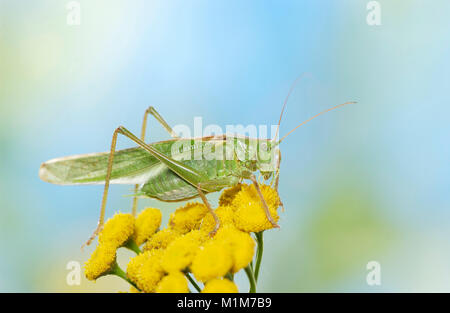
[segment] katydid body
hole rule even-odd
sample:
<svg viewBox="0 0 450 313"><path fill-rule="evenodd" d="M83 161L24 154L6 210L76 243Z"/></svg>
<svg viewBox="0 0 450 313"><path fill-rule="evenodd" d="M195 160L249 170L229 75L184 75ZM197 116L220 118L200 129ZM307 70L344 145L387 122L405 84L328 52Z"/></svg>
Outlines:
<svg viewBox="0 0 450 313"><path fill-rule="evenodd" d="M274 161L279 169L280 154L278 149L278 156L269 160L260 161L258 152L262 147L266 154L272 150L270 140L251 139L246 137L214 136L199 138L179 138L152 106L145 111L140 139L122 126L118 127L113 134L110 152L65 157L51 160L42 164L39 173L40 179L52 183L65 185L78 184L94 184L105 183L98 226L87 243L88 246L103 227L107 197L110 183L127 184L135 184L135 192L132 211L136 215L137 197L141 196L153 198L164 201L182 201L200 196L215 220L216 224L212 236L219 227L219 220L205 196L207 193L219 191L226 187L235 186L241 179L251 179L257 190L267 217L274 227L279 227L272 218L253 173L259 169L267 180L275 170L271 166ZM149 144L144 142L148 114L153 115L156 119L175 139ZM118 134L123 135L133 141L138 147L115 152Z"/></svg>
<svg viewBox="0 0 450 313"><path fill-rule="evenodd" d="M217 155L215 151L219 149L225 151L227 142L232 144L237 154L241 155L250 150L249 146L259 146L260 142L271 143L266 140L251 139L246 137L212 136L199 139L175 139L153 143L147 145L168 157L178 161L196 171L202 173L203 179L202 190L206 193L219 191L226 187L235 186L242 178L250 178L250 174L256 170L259 161L255 160L245 162L235 159L227 159L225 155L220 159L214 159ZM110 180L110 184L138 184L138 189L135 196L152 198L169 202L191 199L199 196L197 187L182 178L155 157L141 147L115 151ZM64 185L97 184L104 184L107 173L107 166L110 152L99 153L71 156L50 160L41 165L40 178L49 183ZM173 151L173 144L177 144L183 147L196 147L186 151ZM201 160L194 160L195 150L203 149ZM215 150L210 152L212 145Z"/></svg>
<svg viewBox="0 0 450 313"><path fill-rule="evenodd" d="M109 184L135 184L132 212L135 216L138 197L147 197L169 202L180 201L200 197L214 218L216 223L212 236L219 227L219 220L204 194L220 191L224 188L234 186L243 179L250 179L255 187L266 215L273 227L279 227L273 219L262 194L254 173L259 171L266 180L273 177L275 189L278 189L279 172L281 157L279 144L287 135L278 141L272 140L224 135L199 138L179 138L153 107L149 107L144 114L140 139L121 125L113 132L110 152L71 156L51 160L42 164L39 173L41 179L50 183L65 185L88 184L104 184L98 227L86 244L90 244L103 227ZM152 114L174 139L148 144L144 142L148 114ZM139 147L115 151L119 133L135 143ZM345 103L322 112L300 124L295 129L324 113L346 104ZM286 97L282 113L287 102Z"/></svg>

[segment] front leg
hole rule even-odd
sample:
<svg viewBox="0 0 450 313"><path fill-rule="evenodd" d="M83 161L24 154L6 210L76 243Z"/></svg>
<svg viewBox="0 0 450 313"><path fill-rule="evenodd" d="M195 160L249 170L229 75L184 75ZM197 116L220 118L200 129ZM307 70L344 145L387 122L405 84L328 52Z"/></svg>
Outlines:
<svg viewBox="0 0 450 313"><path fill-rule="evenodd" d="M279 149L278 151L278 156L276 165L275 180L274 188L277 192L278 194L279 180L280 171L281 159L281 153ZM280 205L282 208L282 212L286 211L283 203L280 198Z"/></svg>
<svg viewBox="0 0 450 313"><path fill-rule="evenodd" d="M275 221L271 215L267 204L262 194L261 190L254 174L251 174L250 177L262 203L266 216L274 228L280 228L280 227Z"/></svg>
<svg viewBox="0 0 450 313"><path fill-rule="evenodd" d="M212 237L216 234L220 226L220 221L218 217L212 208L207 199L204 193L201 189L199 184L197 187L198 192L204 203L213 217L215 222L215 226L214 229L208 234Z"/></svg>

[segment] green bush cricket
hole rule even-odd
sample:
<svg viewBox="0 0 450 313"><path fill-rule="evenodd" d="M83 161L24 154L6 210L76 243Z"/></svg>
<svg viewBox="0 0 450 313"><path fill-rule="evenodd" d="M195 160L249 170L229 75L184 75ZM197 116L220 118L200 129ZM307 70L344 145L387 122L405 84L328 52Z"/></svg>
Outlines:
<svg viewBox="0 0 450 313"><path fill-rule="evenodd" d="M167 202L175 202L200 197L214 218L216 224L212 236L219 228L219 220L204 194L220 191L225 188L234 186L244 179L250 179L255 187L267 217L274 227L279 227L271 216L254 173L259 171L265 180L272 178L273 187L278 191L279 172L281 159L279 144L291 133L316 117L339 107L353 102L347 102L328 109L310 118L297 126L280 140L276 141L277 136L272 139L258 139L234 135L217 135L198 138L180 138L152 106L145 110L140 139L121 125L113 133L110 152L85 154L53 159L42 164L38 173L42 180L50 183L62 185L104 184L100 215L97 228L85 245L89 245L102 229L104 222L107 197L110 184L135 184L132 213L136 215L137 197L152 198ZM172 137L172 139L153 143L144 143L148 114L153 115ZM117 138L119 134L131 139L138 147L116 151ZM277 134L281 120L289 95L284 103L277 128ZM192 158L200 148L202 152L200 158Z"/></svg>

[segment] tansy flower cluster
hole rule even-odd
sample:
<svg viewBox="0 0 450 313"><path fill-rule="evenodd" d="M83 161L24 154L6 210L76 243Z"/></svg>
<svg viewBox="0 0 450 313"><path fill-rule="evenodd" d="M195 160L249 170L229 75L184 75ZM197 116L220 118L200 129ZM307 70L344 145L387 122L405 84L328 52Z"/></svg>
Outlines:
<svg viewBox="0 0 450 313"><path fill-rule="evenodd" d="M264 231L274 227L266 215L259 195L253 185L239 184L223 191L219 200L219 205L215 212L220 222L220 228L214 234L215 220L204 204L196 202L188 203L171 214L167 226L161 229L162 212L155 208L146 208L135 218L130 214L118 213L106 222L99 236L97 248L85 265L85 275L90 280L95 280L105 275L117 275L132 284L131 292L162 293L190 293L189 284L199 292L210 293L239 292L234 280L234 275L243 269L249 280L250 292L255 292L261 263L263 244L262 235ZM268 185L261 185L261 191L273 219L278 222L279 218L277 210L281 203L277 192ZM136 256L131 258L125 272L116 263L116 251L123 246L135 252Z"/></svg>

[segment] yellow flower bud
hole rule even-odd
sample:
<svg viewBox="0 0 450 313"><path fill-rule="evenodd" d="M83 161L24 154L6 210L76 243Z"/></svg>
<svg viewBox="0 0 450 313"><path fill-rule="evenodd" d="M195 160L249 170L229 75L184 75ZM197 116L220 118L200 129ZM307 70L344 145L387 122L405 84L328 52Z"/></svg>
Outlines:
<svg viewBox="0 0 450 313"><path fill-rule="evenodd" d="M136 219L135 224L135 228L134 239L137 245L139 246L146 241L157 231L160 226L162 217L161 210L154 208L147 208L141 212Z"/></svg>
<svg viewBox="0 0 450 313"><path fill-rule="evenodd" d="M207 239L207 234L198 230L194 230L184 235L179 237L169 244L165 252L164 256L162 260L162 266L166 272L182 271L188 267L191 263L195 255L198 251L199 246Z"/></svg>
<svg viewBox="0 0 450 313"><path fill-rule="evenodd" d="M252 185L243 185L241 190L236 195L233 201L234 213L234 225L239 229L246 232L258 232L273 228L273 226L266 216L261 200L254 186ZM271 215L275 222L279 221L279 216L277 210L280 204L280 200L277 191L267 185L262 185L261 190L264 198L268 206Z"/></svg>
<svg viewBox="0 0 450 313"><path fill-rule="evenodd" d="M226 225L218 231L213 240L219 241L225 244L231 252L233 261L233 266L231 270L234 274L243 268L244 268L252 261L254 253L255 247L255 242L249 233L243 232L239 230L235 227L230 225Z"/></svg>
<svg viewBox="0 0 450 313"><path fill-rule="evenodd" d="M199 228L201 221L208 211L207 207L203 204L195 202L193 203L189 203L183 207L179 208L170 216L169 223L170 227L183 234L188 232Z"/></svg>
<svg viewBox="0 0 450 313"><path fill-rule="evenodd" d="M162 278L162 279L158 284L155 290L158 293L185 293L189 292L188 285L186 278L183 273L179 272L172 272L166 276Z"/></svg>
<svg viewBox="0 0 450 313"><path fill-rule="evenodd" d="M238 289L236 285L231 281L227 279L213 279L208 281L205 285L204 290L203 288L202 293L238 293Z"/></svg>
<svg viewBox="0 0 450 313"><path fill-rule="evenodd" d="M219 206L215 211L215 213L218 217L220 221L220 228L225 225L233 224L233 220L234 216L233 208L230 206ZM208 233L214 230L216 224L214 218L211 213L208 213L203 219L201 224L200 229Z"/></svg>
<svg viewBox="0 0 450 313"><path fill-rule="evenodd" d="M100 245L107 244L114 246L117 248L123 245L130 239L134 232L134 217L130 214L116 213L113 217L106 222L99 236L99 241Z"/></svg>
<svg viewBox="0 0 450 313"><path fill-rule="evenodd" d="M149 257L144 260L139 270L137 282L139 289L145 292L154 292L157 285L163 276L164 275L164 271L161 265L161 259L164 253L164 251L160 249L149 251Z"/></svg>
<svg viewBox="0 0 450 313"><path fill-rule="evenodd" d="M233 265L232 260L232 256L230 251L224 243L218 241L212 240L210 242L206 243L204 247L202 247L196 255L192 263L191 270L197 280L204 282L214 278L221 277L225 275L229 272Z"/></svg>
<svg viewBox="0 0 450 313"><path fill-rule="evenodd" d="M146 243L143 249L145 251L151 250L154 249L164 249L173 241L177 238L181 236L181 234L177 231L171 228L166 228L154 234Z"/></svg>
<svg viewBox="0 0 450 313"><path fill-rule="evenodd" d="M140 270L145 261L151 256L151 252L150 251L146 251L132 258L130 258L130 260L127 266L127 276L132 282L137 283L139 278L140 272Z"/></svg>
<svg viewBox="0 0 450 313"><path fill-rule="evenodd" d="M100 277L108 274L113 268L116 263L116 246L109 244L105 244L103 245L99 245L93 253L90 258L85 264L85 275L88 280L95 280Z"/></svg>

